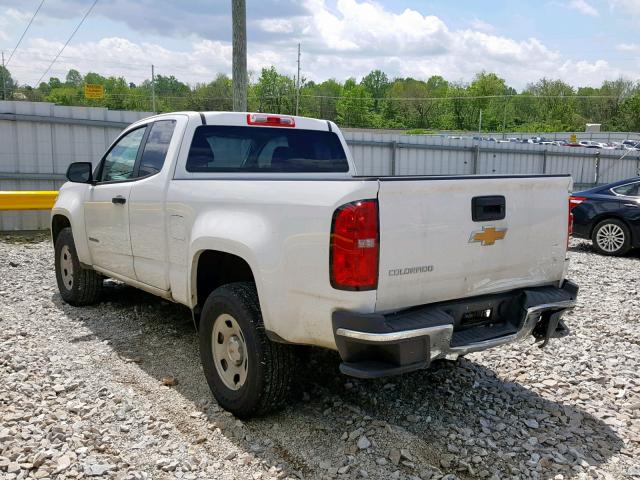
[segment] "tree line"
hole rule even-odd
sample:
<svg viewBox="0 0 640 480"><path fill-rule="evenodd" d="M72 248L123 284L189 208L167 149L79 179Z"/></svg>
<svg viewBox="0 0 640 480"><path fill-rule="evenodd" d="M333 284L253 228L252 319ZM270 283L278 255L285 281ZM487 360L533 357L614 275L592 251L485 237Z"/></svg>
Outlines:
<svg viewBox="0 0 640 480"><path fill-rule="evenodd" d="M408 77L390 79L382 70L373 70L359 81L351 77L343 82L333 79L317 82L302 79L298 98L294 79L278 72L274 67L262 69L259 76L249 83L248 110L293 115L298 101L300 115L332 120L344 127L407 129L430 131L446 130L498 132L503 131L582 131L586 123L600 123L606 131L640 131L640 83L622 78L604 81L600 87L574 87L560 80L544 78L529 84L519 93L494 72L479 72L471 82L452 82L440 76L433 76L425 80ZM156 111L163 112L180 110L221 111L232 109L232 92L231 79L222 73L209 82L189 85L172 76L157 75L153 84L149 79L137 85L121 77L105 76L92 72L83 75L75 69L69 70L64 80L53 77L36 88L16 82L9 71L0 66L0 97L15 100L46 101L61 105L100 106L111 109L151 111L154 92ZM83 88L86 83L104 85L105 98L97 100L84 99Z"/></svg>

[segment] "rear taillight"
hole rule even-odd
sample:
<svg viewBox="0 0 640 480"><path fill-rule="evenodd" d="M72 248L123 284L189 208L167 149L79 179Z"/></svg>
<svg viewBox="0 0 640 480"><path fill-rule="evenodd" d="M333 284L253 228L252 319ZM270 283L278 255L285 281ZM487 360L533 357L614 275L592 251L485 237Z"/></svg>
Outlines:
<svg viewBox="0 0 640 480"><path fill-rule="evenodd" d="M586 200L587 200L586 197L572 196L570 196L569 201L569 206L570 212L576 207Z"/></svg>
<svg viewBox="0 0 640 480"><path fill-rule="evenodd" d="M251 113L247 115L247 124L250 125L268 126L285 127L295 127L295 118L288 116L276 115L257 113Z"/></svg>
<svg viewBox="0 0 640 480"><path fill-rule="evenodd" d="M569 199L568 227L568 236L570 237L573 232L573 223L574 217L572 211L576 207L587 199L584 197L574 196L570 196Z"/></svg>
<svg viewBox="0 0 640 480"><path fill-rule="evenodd" d="M371 290L377 288L379 255L379 236L378 203L376 199L353 202L340 207L334 212L330 240L330 276L331 284L334 288L344 290Z"/></svg>

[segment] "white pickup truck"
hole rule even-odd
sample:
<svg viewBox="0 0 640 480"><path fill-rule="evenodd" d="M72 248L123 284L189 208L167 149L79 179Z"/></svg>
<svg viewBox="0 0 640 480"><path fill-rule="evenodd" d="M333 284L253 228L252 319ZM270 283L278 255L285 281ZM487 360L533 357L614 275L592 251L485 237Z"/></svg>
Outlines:
<svg viewBox="0 0 640 480"><path fill-rule="evenodd" d="M219 405L242 417L267 412L286 400L296 366L295 345L314 345L339 351L342 373L366 379L424 369L433 359L451 358L533 336L543 343L568 331L559 316L575 304L578 287L565 278L570 220L568 197L571 177L528 175L494 176L358 177L345 140L334 122L265 113L187 112L152 116L126 128L94 168L90 162L72 163L51 215L57 280L62 299L73 305L87 305L98 301L105 276L190 307L199 334L201 358L206 378Z"/></svg>

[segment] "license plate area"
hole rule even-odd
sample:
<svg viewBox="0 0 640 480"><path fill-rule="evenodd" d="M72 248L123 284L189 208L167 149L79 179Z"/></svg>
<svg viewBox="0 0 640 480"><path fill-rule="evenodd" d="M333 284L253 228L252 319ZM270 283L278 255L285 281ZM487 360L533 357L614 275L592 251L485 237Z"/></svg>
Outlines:
<svg viewBox="0 0 640 480"><path fill-rule="evenodd" d="M494 308L484 308L482 309L465 312L462 315L460 319L460 328L466 328L486 324L490 324L492 323Z"/></svg>

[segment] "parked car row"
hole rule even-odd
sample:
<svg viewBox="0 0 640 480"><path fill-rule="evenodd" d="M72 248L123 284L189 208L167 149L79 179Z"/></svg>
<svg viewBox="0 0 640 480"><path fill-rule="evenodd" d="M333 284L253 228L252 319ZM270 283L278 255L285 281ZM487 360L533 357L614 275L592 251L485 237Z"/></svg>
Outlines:
<svg viewBox="0 0 640 480"><path fill-rule="evenodd" d="M612 142L601 142L590 140L580 140L576 142L570 142L566 140L550 139L540 136L532 137L528 138L512 137L501 139L495 137L475 136L468 136L450 135L446 138L460 140L467 140L484 141L500 143L522 143L544 145L574 147L578 147L595 149L616 150L623 150L640 151L640 140L628 140Z"/></svg>

